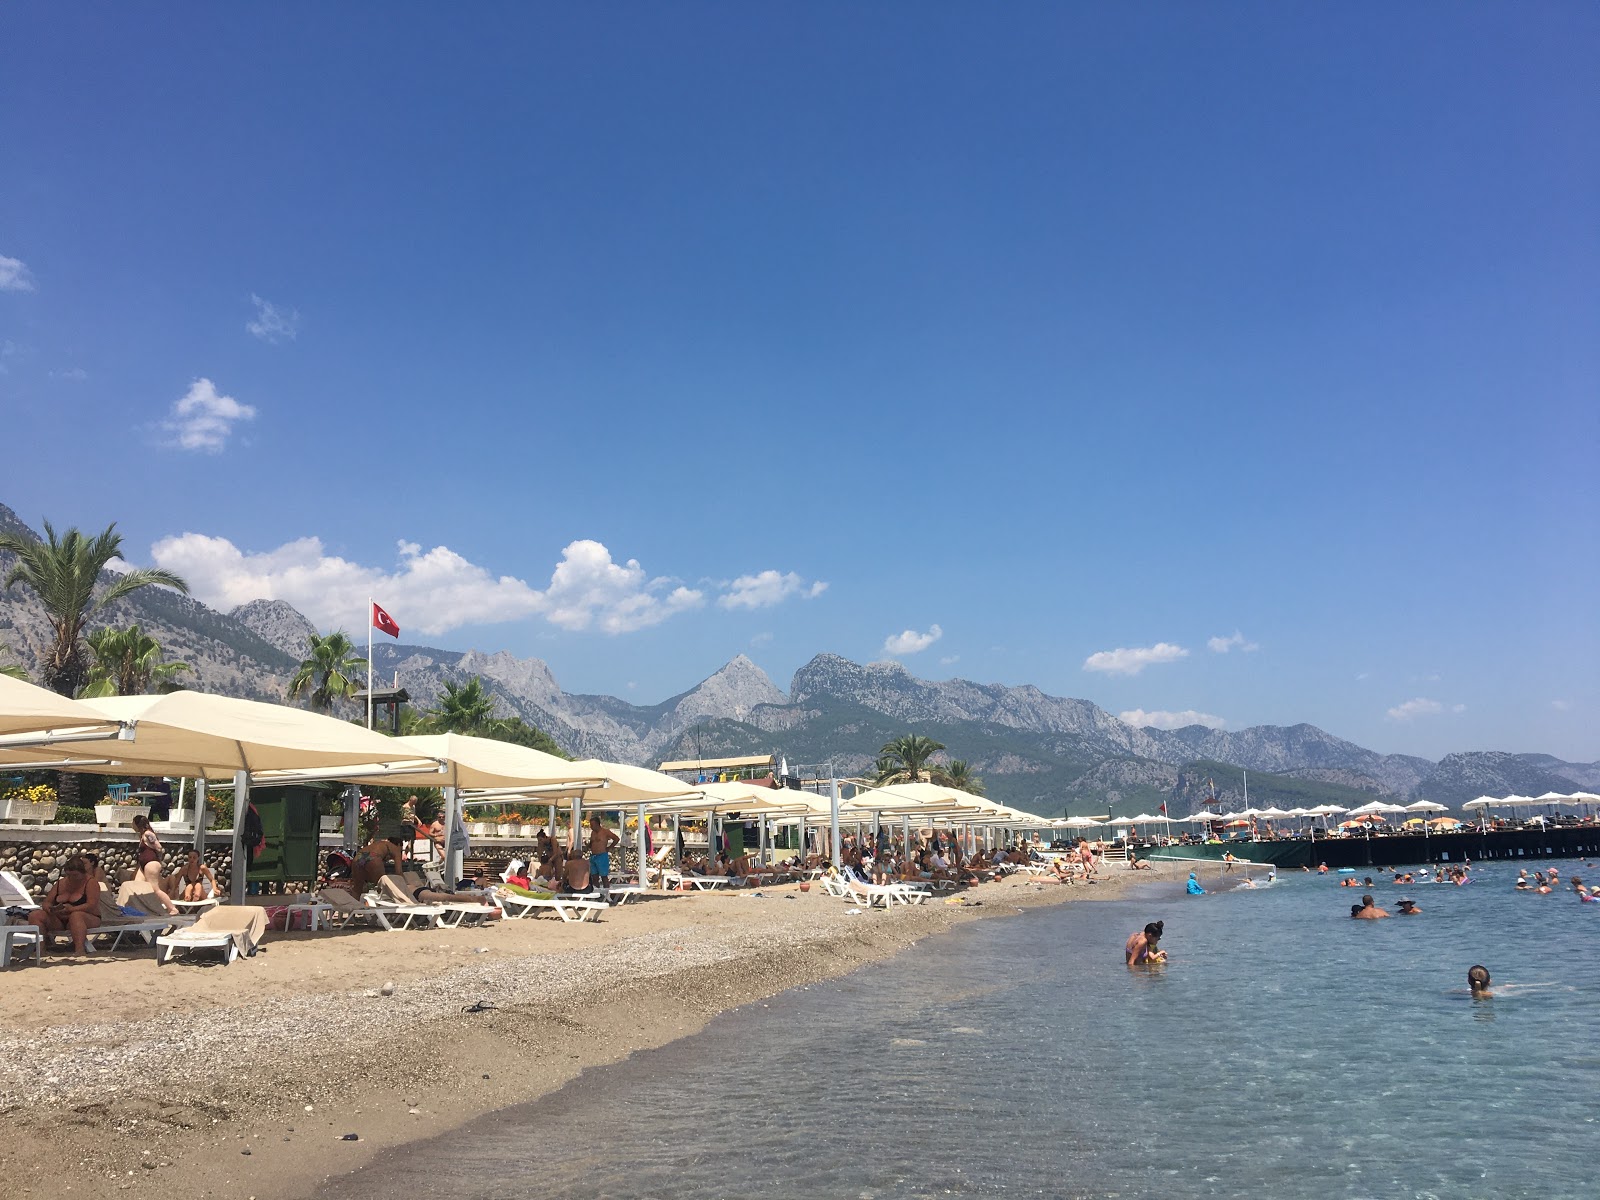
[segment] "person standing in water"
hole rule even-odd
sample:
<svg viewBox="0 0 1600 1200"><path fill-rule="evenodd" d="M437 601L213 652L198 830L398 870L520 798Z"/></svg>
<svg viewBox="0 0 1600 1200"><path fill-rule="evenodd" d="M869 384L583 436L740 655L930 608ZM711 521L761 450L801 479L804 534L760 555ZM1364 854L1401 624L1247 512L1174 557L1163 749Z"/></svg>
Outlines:
<svg viewBox="0 0 1600 1200"><path fill-rule="evenodd" d="M1490 973L1487 968L1481 965L1474 965L1468 970L1467 979L1473 998L1485 998L1493 996L1489 988L1491 981Z"/></svg>
<svg viewBox="0 0 1600 1200"><path fill-rule="evenodd" d="M1374 898L1371 894L1363 895L1361 906L1352 906L1352 919L1382 919L1387 918L1391 915L1376 905Z"/></svg>

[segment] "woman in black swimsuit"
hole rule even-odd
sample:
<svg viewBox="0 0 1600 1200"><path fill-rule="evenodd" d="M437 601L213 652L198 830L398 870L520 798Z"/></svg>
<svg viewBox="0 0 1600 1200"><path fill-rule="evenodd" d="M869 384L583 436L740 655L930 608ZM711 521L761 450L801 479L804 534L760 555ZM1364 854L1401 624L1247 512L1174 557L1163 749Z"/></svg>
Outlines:
<svg viewBox="0 0 1600 1200"><path fill-rule="evenodd" d="M134 817L133 826L140 836L137 862L139 875L148 885L170 914L177 914L178 910L163 887L163 853L161 844L151 825L148 817L142 815Z"/></svg>
<svg viewBox="0 0 1600 1200"><path fill-rule="evenodd" d="M71 936L74 952L81 955L89 952L88 934L101 923L99 912L100 888L89 875L86 862L82 857L74 856L67 863L60 878L46 893L39 908L29 915L29 922L37 927L48 942L50 934L66 932Z"/></svg>

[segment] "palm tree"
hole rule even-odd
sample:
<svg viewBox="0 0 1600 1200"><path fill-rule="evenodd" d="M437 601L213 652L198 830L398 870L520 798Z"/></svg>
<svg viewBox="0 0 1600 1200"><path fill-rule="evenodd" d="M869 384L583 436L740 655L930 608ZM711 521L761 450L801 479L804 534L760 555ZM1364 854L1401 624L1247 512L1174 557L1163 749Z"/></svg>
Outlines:
<svg viewBox="0 0 1600 1200"><path fill-rule="evenodd" d="M0 665L0 675L20 680L26 682L30 680L25 668L17 664ZM0 654L11 654L10 647L0 642Z"/></svg>
<svg viewBox="0 0 1600 1200"><path fill-rule="evenodd" d="M289 695L292 700L308 693L312 709L330 714L335 699L351 697L358 689L358 675L367 665L367 659L355 657L355 648L348 635L341 630L325 635L311 634L308 640L309 657L305 659L290 680Z"/></svg>
<svg viewBox="0 0 1600 1200"><path fill-rule="evenodd" d="M55 635L41 668L41 684L63 696L74 697L85 683L89 669L83 632L89 618L115 601L149 585L162 585L187 593L187 584L173 572L157 568L136 569L115 574L107 587L96 596L96 587L108 564L119 558L122 539L113 524L92 538L71 527L59 538L49 521L45 521L45 540L35 540L13 533L0 533L0 549L18 558L2 585L7 590L19 582L35 590Z"/></svg>
<svg viewBox="0 0 1600 1200"><path fill-rule="evenodd" d="M984 795L984 785L981 778L971 774L970 765L964 760L953 760L944 766L935 766L931 771L932 781L937 784L978 796Z"/></svg>
<svg viewBox="0 0 1600 1200"><path fill-rule="evenodd" d="M433 731L467 734L486 734L495 723L494 715L495 697L486 691L481 678L476 676L463 686L446 682L437 708L429 712L428 719Z"/></svg>
<svg viewBox="0 0 1600 1200"><path fill-rule="evenodd" d="M175 690L175 676L191 669L185 662L164 662L160 644L135 624L126 629L103 628L90 633L87 640L96 660L89 682L82 693L84 697L145 695L154 687L159 691Z"/></svg>
<svg viewBox="0 0 1600 1200"><path fill-rule="evenodd" d="M944 745L922 735L906 734L885 744L881 749L878 763L880 784L903 781L918 782L924 765L932 755L945 749Z"/></svg>

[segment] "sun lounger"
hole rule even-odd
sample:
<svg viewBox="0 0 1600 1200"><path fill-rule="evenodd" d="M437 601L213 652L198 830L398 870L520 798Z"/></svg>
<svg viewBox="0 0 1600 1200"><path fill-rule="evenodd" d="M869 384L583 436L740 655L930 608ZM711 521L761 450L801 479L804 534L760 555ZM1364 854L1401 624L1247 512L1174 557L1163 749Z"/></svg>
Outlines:
<svg viewBox="0 0 1600 1200"><path fill-rule="evenodd" d="M21 954L26 949L31 951L35 965L42 965L42 948L43 938L37 929L29 925L8 925L0 927L0 969L9 966L14 956Z"/></svg>
<svg viewBox="0 0 1600 1200"><path fill-rule="evenodd" d="M851 867L845 867L845 874L849 881L871 901L886 897L890 901L908 904L920 904L931 898L931 891L922 886L900 881L884 885L875 885L857 875Z"/></svg>
<svg viewBox="0 0 1600 1200"><path fill-rule="evenodd" d="M710 876L698 874L685 874L673 871L667 871L665 877L669 887L682 887L685 883L699 890L713 890L719 887L736 887L741 885L742 881L738 876Z"/></svg>
<svg viewBox="0 0 1600 1200"><path fill-rule="evenodd" d="M495 894L496 901L508 919L521 919L533 916L540 912L554 912L564 922L598 921L600 914L610 906L596 899L582 899L552 895L546 896L526 896L507 889L496 889Z"/></svg>
<svg viewBox="0 0 1600 1200"><path fill-rule="evenodd" d="M328 887L317 892L317 898L324 911L320 915L330 928L344 928L357 922L379 927L382 923L378 914L371 906L363 903L349 892L341 888Z"/></svg>
<svg viewBox="0 0 1600 1200"><path fill-rule="evenodd" d="M175 953L199 950L222 950L224 964L230 964L241 955L253 955L267 928L267 911L260 906L227 905L212 909L202 915L191 927L157 937L158 964L166 964Z"/></svg>
<svg viewBox="0 0 1600 1200"><path fill-rule="evenodd" d="M10 871L0 871L0 909L13 907L31 911L39 907L26 886L16 874Z"/></svg>
<svg viewBox="0 0 1600 1200"><path fill-rule="evenodd" d="M427 886L441 892L448 890L412 874L393 875L388 873L380 880L378 890L381 897L388 902L401 906L422 904L441 908L440 923L452 927L468 924L477 925L499 915L499 909L491 902L451 901L440 899L419 900L415 898L417 889Z"/></svg>
<svg viewBox="0 0 1600 1200"><path fill-rule="evenodd" d="M444 906L415 904L403 905L389 903L370 894L362 899L375 915L378 923L384 930L393 931L407 929L417 926L428 928L435 926L446 910Z"/></svg>

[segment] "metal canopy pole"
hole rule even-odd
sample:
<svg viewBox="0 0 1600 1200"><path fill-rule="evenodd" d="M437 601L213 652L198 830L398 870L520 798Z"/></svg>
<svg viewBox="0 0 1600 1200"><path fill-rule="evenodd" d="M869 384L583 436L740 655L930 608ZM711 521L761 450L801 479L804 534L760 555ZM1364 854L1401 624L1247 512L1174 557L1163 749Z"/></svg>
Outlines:
<svg viewBox="0 0 1600 1200"><path fill-rule="evenodd" d="M444 876L447 889L454 890L455 882L462 878L464 870L464 850L456 847L455 833L457 820L461 811L457 787L447 787L442 789L445 806L444 820L445 832Z"/></svg>
<svg viewBox="0 0 1600 1200"><path fill-rule="evenodd" d="M841 864L839 845L839 806L840 798L837 778L830 778L830 835L831 841L830 850L832 866L837 870Z"/></svg>
<svg viewBox="0 0 1600 1200"><path fill-rule="evenodd" d="M193 847L203 860L206 847L205 822L208 815L207 803L207 781L202 775L197 782L195 797Z"/></svg>

